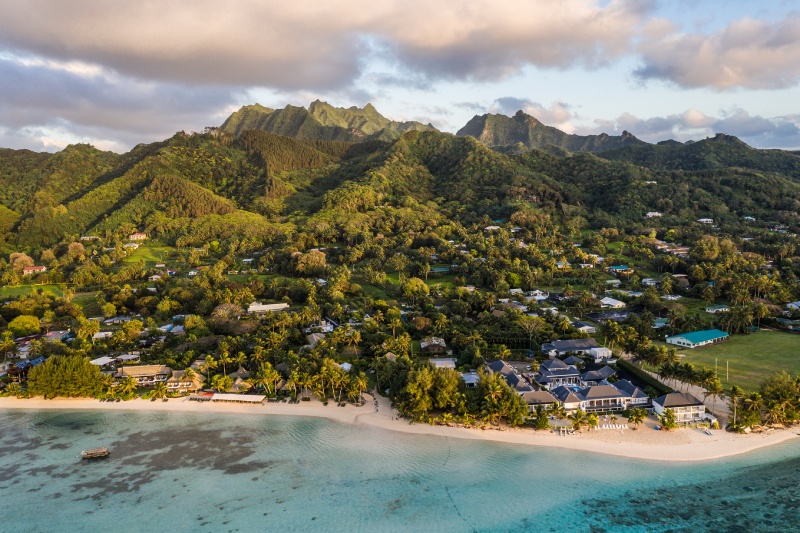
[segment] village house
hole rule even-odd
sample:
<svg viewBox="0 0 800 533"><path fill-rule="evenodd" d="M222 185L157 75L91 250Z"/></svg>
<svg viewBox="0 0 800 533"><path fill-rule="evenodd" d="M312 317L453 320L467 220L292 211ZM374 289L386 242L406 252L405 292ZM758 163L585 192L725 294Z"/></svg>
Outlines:
<svg viewBox="0 0 800 533"><path fill-rule="evenodd" d="M687 423L702 420L705 416L705 407L704 403L689 393L677 392L672 392L653 399L652 403L654 411L658 416L663 416L667 409L671 409L675 415L676 422L681 423Z"/></svg>
<svg viewBox="0 0 800 533"><path fill-rule="evenodd" d="M475 389L480 381L480 377L478 373L473 371L468 372L461 373L461 376L465 384L466 388Z"/></svg>
<svg viewBox="0 0 800 533"><path fill-rule="evenodd" d="M713 314L716 314L730 311L730 307L726 305L713 305L715 306L710 306L705 308L705 312Z"/></svg>
<svg viewBox="0 0 800 533"><path fill-rule="evenodd" d="M711 218L699 218L701 219L697 219L697 222L702 224L706 224L709 225L714 223L714 220Z"/></svg>
<svg viewBox="0 0 800 533"><path fill-rule="evenodd" d="M262 314L278 312L285 311L289 309L290 307L288 303L262 304L258 302L254 302L249 305L248 310L247 309L248 314Z"/></svg>
<svg viewBox="0 0 800 533"><path fill-rule="evenodd" d="M420 348L422 352L429 353L441 353L445 351L447 347L444 339L437 337L428 337L420 340Z"/></svg>
<svg viewBox="0 0 800 533"><path fill-rule="evenodd" d="M131 241L142 241L147 239L147 233L137 232L130 235L129 235L128 239Z"/></svg>
<svg viewBox="0 0 800 533"><path fill-rule="evenodd" d="M626 265L614 265L606 268L606 271L612 274L621 275L626 275L634 273L634 269Z"/></svg>
<svg viewBox="0 0 800 533"><path fill-rule="evenodd" d="M680 334L667 337L665 341L666 343L688 348L694 348L721 342L725 340L729 337L728 333L716 329L712 329Z"/></svg>
<svg viewBox="0 0 800 533"><path fill-rule="evenodd" d="M47 266L25 266L22 272L24 276L29 276L33 275L47 272Z"/></svg>
<svg viewBox="0 0 800 533"><path fill-rule="evenodd" d="M596 327L592 324L585 322L580 321L576 321L571 323L572 327L587 334L596 333Z"/></svg>
<svg viewBox="0 0 800 533"><path fill-rule="evenodd" d="M655 211L650 211L645 214L645 218L648 219L649 219L662 216L662 213Z"/></svg>
<svg viewBox="0 0 800 533"><path fill-rule="evenodd" d="M625 302L608 297L605 297L600 300L601 308L620 309L626 306Z"/></svg>
<svg viewBox="0 0 800 533"><path fill-rule="evenodd" d="M430 358L429 363L433 368L438 369L456 369L456 358Z"/></svg>

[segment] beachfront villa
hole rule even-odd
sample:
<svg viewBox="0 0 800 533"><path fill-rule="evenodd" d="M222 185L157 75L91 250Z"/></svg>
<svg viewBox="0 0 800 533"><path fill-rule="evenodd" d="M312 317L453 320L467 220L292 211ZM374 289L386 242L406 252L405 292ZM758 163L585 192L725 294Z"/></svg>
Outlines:
<svg viewBox="0 0 800 533"><path fill-rule="evenodd" d="M646 393L626 380L621 380L616 383L590 386L581 388L577 386L561 386L550 391L566 411L574 411L580 408L586 412L600 412L621 411L635 407L648 408L649 399Z"/></svg>
<svg viewBox="0 0 800 533"><path fill-rule="evenodd" d="M167 389L171 392L185 393L186 392L196 392L202 388L205 377L199 373L195 373L191 379L187 378L185 370L173 370L170 378L166 380Z"/></svg>
<svg viewBox="0 0 800 533"><path fill-rule="evenodd" d="M140 365L142 366L120 367L114 377L118 380L122 380L128 377L132 377L137 380L137 384L141 387L153 387L159 383L166 383L173 373L172 369L164 365Z"/></svg>
<svg viewBox="0 0 800 533"><path fill-rule="evenodd" d="M569 365L559 359L551 359L541 363L535 378L537 383L550 389L564 385L576 385L580 383L580 373L575 366Z"/></svg>
<svg viewBox="0 0 800 533"><path fill-rule="evenodd" d="M691 332L667 337L665 341L666 343L688 348L694 348L721 342L728 339L729 333L716 329Z"/></svg>
<svg viewBox="0 0 800 533"><path fill-rule="evenodd" d="M705 406L703 402L692 395L688 393L678 392L672 392L656 398L652 401L654 412L662 417L667 409L672 409L677 423L686 423L703 420L705 414Z"/></svg>

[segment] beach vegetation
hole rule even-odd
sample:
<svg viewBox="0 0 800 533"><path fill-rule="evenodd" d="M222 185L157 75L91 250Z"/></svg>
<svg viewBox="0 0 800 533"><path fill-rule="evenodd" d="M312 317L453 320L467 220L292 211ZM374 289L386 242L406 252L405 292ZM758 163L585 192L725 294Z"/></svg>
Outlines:
<svg viewBox="0 0 800 533"><path fill-rule="evenodd" d="M99 367L91 364L88 358L77 355L54 355L41 364L30 370L26 386L29 394L33 396L42 396L46 399L61 397L73 398L80 397L89 398L96 397L102 393L102 376Z"/></svg>
<svg viewBox="0 0 800 533"><path fill-rule="evenodd" d="M660 422L663 430L669 431L679 428L676 419L675 414L673 410L668 408L663 412L665 413L658 418Z"/></svg>

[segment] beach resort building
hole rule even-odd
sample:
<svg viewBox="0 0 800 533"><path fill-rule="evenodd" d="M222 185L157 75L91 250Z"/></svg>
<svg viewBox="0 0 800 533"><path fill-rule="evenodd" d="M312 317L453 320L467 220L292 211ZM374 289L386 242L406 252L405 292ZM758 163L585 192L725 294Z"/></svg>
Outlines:
<svg viewBox="0 0 800 533"><path fill-rule="evenodd" d="M175 369L170 377L166 382L167 388L170 392L184 393L187 392L196 392L202 388L205 377L201 374L194 372L190 380L185 370L179 371Z"/></svg>
<svg viewBox="0 0 800 533"><path fill-rule="evenodd" d="M671 409L675 415L676 422L681 423L685 423L702 420L705 414L705 407L704 403L689 393L677 392L672 392L656 398L652 401L654 412L662 417L667 409Z"/></svg>
<svg viewBox="0 0 800 533"><path fill-rule="evenodd" d="M725 340L729 337L728 333L716 329L699 331L666 337L666 343L688 348L694 348L721 342Z"/></svg>
<svg viewBox="0 0 800 533"><path fill-rule="evenodd" d="M120 367L114 377L118 380L122 380L128 377L132 377L136 379L139 387L153 387L159 383L166 383L173 373L172 369L164 365L140 365L142 366Z"/></svg>
<svg viewBox="0 0 800 533"><path fill-rule="evenodd" d="M578 385L580 382L580 373L576 367L568 364L561 360L555 358L541 363L538 371L535 377L537 383L550 389L565 385Z"/></svg>

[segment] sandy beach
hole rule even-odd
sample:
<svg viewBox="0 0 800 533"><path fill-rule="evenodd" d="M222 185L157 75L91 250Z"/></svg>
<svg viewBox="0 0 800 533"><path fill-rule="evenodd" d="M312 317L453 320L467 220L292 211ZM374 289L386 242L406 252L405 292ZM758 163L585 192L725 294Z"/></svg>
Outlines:
<svg viewBox="0 0 800 533"><path fill-rule="evenodd" d="M702 461L738 455L798 438L797 428L771 430L763 433L746 435L733 434L719 430L710 435L699 429L683 429L670 432L654 431L652 418L637 430L587 430L568 436L559 436L558 432L536 431L529 429L484 429L411 424L399 418L387 399L379 397L377 408L367 394L368 403L360 407L349 405L341 408L332 403L326 406L317 400L295 404L281 403L268 403L251 405L189 401L184 398L153 402L139 399L123 402L103 402L92 399L64 399L46 400L39 398L28 399L0 398L0 409L65 410L128 410L195 413L207 412L320 417L343 423L371 426L404 433L436 435L452 438L469 439L559 448L656 461Z"/></svg>

